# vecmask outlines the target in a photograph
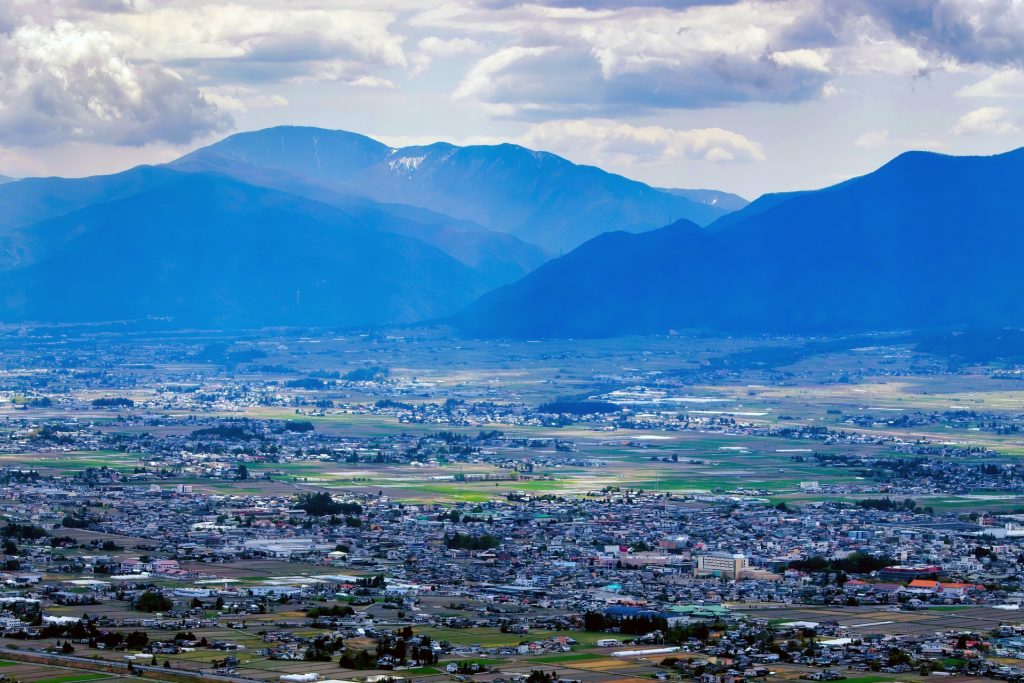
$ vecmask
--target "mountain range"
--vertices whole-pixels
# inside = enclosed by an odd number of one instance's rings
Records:
[[[166,182],[147,190],[6,232],[0,237],[4,262],[0,277],[7,319],[83,322],[170,318],[179,326],[255,327],[269,325],[362,325],[413,321],[447,312],[488,289],[482,274],[426,242],[367,227],[357,219],[331,207],[220,176],[175,173]]]
[[[736,195],[698,190],[662,190],[589,166],[578,165],[556,155],[509,144],[461,147],[441,142],[423,146],[393,148],[356,133],[300,127],[280,127],[235,135],[189,154],[171,165],[180,169],[224,174],[257,184],[266,184],[297,191],[296,186],[323,188],[346,194],[354,194],[385,203],[412,205],[509,233],[554,255],[610,230],[645,231],[684,218],[704,226],[732,210],[717,202],[736,207],[746,202]]]
[[[0,310],[5,321],[39,320],[84,322],[144,318],[172,319],[175,324],[202,326],[365,325],[412,322],[453,314],[489,289],[515,281],[549,259],[553,252],[516,236],[506,223],[484,225],[473,219],[537,213],[526,185],[563,198],[543,207],[544,226],[532,226],[552,246],[565,245],[571,231],[578,232],[592,201],[640,208],[606,212],[603,223],[591,222],[587,229],[597,234],[611,227],[643,229],[657,226],[656,211],[644,209],[643,197],[656,196],[666,208],[686,209],[697,219],[726,213],[716,205],[725,192],[685,198],[547,154],[512,146],[461,148],[438,143],[447,159],[434,158],[421,168],[409,164],[411,150],[395,150],[364,136],[340,131],[286,127],[236,135],[163,166],[142,166],[111,175],[82,178],[32,178],[0,184]],[[597,177],[596,200],[568,195],[566,189],[587,184]],[[451,209],[458,217],[437,211],[438,206]]]
[[[642,234],[615,232],[599,236],[561,258],[549,262],[517,282],[487,294],[455,318],[466,334],[517,337],[598,337],[695,329],[748,333],[786,333],[809,334],[898,329],[948,329],[953,326],[989,327],[1024,324],[1019,255],[1024,247],[1024,198],[1018,189],[1024,174],[1024,149],[989,157],[957,157],[918,152],[905,153],[872,173],[821,190],[765,196],[703,228],[685,220]]]
[[[989,328],[1024,324],[1017,257],[1024,245],[1024,198],[1017,189],[1024,174],[1024,149],[988,157],[959,157],[917,152],[903,154],[872,173],[820,190],[766,195],[751,203],[723,191],[656,188],[546,153],[511,145],[458,147],[444,143],[397,149],[354,133],[285,127],[235,135],[172,162],[87,178],[30,178],[0,184],[0,318],[5,321],[94,322],[155,319],[188,327],[357,326],[449,320],[464,334],[486,337],[597,337],[693,330],[746,333],[821,334],[902,329]]]

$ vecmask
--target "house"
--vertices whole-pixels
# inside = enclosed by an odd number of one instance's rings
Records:
[[[914,579],[908,584],[907,589],[908,591],[916,593],[938,593],[940,585],[938,581],[927,579]]]

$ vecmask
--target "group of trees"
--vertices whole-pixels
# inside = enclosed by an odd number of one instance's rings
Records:
[[[583,617],[585,631],[603,631],[613,629],[617,629],[620,633],[632,635],[643,635],[659,630],[663,632],[668,630],[668,624],[666,619],[660,615],[639,613],[635,615],[620,617],[592,611],[587,611]]]
[[[487,533],[479,535],[471,535],[457,532],[451,535],[445,535],[444,540],[446,547],[450,549],[475,550],[484,550],[498,547],[501,543],[501,539],[494,535]]]
[[[357,585],[363,588],[382,588],[386,586],[386,580],[383,574],[378,574],[376,575],[362,577],[357,580]]]
[[[350,371],[343,376],[343,380],[351,382],[381,382],[389,376],[389,368],[382,366],[370,366],[372,367],[361,368]]]
[[[88,528],[95,518],[85,509],[81,509],[72,511],[64,516],[61,523],[64,528],[76,528],[83,529]]]
[[[365,649],[346,648],[341,654],[339,664],[342,669],[354,669],[361,670],[383,668],[387,666],[377,660],[389,656],[395,667],[414,663],[424,666],[437,665],[437,655],[434,651],[429,637],[415,635],[411,626],[398,631],[384,634],[377,638],[377,648],[374,654]]]
[[[92,408],[132,408],[135,404],[133,400],[125,398],[98,398],[91,401]]]
[[[865,509],[881,510],[886,511],[895,511],[904,510],[912,512],[916,510],[917,506],[916,502],[910,498],[905,499],[902,501],[886,497],[880,498],[863,499],[857,502],[858,506]]]
[[[334,652],[343,648],[343,640],[339,637],[332,637],[327,635],[323,635],[315,639],[307,648],[304,654],[305,661],[330,661]]]
[[[682,643],[694,638],[706,644],[714,632],[723,631],[727,625],[719,620],[710,623],[701,621],[670,627],[666,618],[657,614],[640,613],[630,616],[619,617],[589,610],[583,616],[584,629],[588,631],[602,631],[615,630],[620,633],[637,636],[659,631],[663,633],[663,643]]]
[[[318,492],[316,493],[305,493],[299,496],[297,507],[303,510],[308,514],[314,516],[341,515],[353,516],[362,514],[363,510],[362,506],[357,503],[335,501],[329,492]]]
[[[412,660],[422,665],[433,665],[439,660],[431,645],[431,639],[427,636],[421,636],[413,642],[415,637],[411,627],[407,626],[401,630],[380,636],[377,640],[376,653],[378,659],[389,656],[396,662],[403,665]]]
[[[542,670],[532,670],[526,680],[526,683],[553,683],[558,680],[558,672],[556,671],[547,672]]]
[[[13,522],[9,522],[0,533],[0,536],[6,539],[29,540],[35,540],[47,537],[48,534],[46,530],[36,525],[26,524],[18,524]]]
[[[162,612],[170,610],[173,606],[173,601],[158,591],[154,590],[147,590],[136,599],[133,605],[134,609],[146,612]]]
[[[108,648],[114,648],[121,645],[134,650],[142,650],[149,642],[148,635],[143,631],[133,631],[125,633],[114,631],[102,631],[97,628],[96,621],[85,616],[80,620],[67,623],[48,622],[40,626],[40,634],[41,638],[63,638],[77,640],[87,640],[90,647],[96,648],[97,644],[102,644]]]
[[[376,658],[367,651],[360,649],[345,649],[342,653],[339,662],[341,668],[357,670],[366,670],[376,668]]]
[[[831,571],[858,574],[864,574],[882,569],[895,563],[893,558],[885,556],[875,556],[867,553],[853,552],[845,557],[837,559],[831,559],[820,556],[814,556],[804,559],[790,562],[789,567],[796,570],[811,573]]]
[[[322,617],[344,617],[353,615],[355,611],[350,605],[333,605],[331,606],[315,606],[308,609],[306,613],[309,618],[316,619]]]

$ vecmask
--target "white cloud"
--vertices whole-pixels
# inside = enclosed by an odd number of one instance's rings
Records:
[[[1003,135],[1020,133],[1020,129],[1010,117],[1010,112],[1006,107],[992,106],[974,110],[962,116],[954,126],[951,132],[955,135]]]
[[[430,66],[434,59],[450,59],[484,52],[484,46],[473,38],[461,37],[446,39],[435,36],[428,36],[418,41],[417,50],[411,57],[413,68],[410,75],[415,76],[425,72]]]
[[[785,51],[772,53],[773,59],[779,64],[786,67],[802,68],[823,73],[829,73],[830,50],[798,49]]]
[[[762,161],[766,158],[761,145],[738,133],[718,128],[680,130],[657,126],[638,126],[606,119],[550,121],[533,125],[518,141],[525,146],[558,152],[572,158],[584,158],[599,159],[624,164],[690,160],[715,162],[736,161]]]
[[[962,88],[955,93],[959,97],[984,98],[1017,98],[1024,97],[1024,71],[1017,69],[1004,69],[993,73],[980,81]]]
[[[130,38],[62,21],[48,28],[30,21],[6,35],[0,35],[0,142],[34,146],[64,141],[99,141],[133,146],[159,140],[175,143],[187,142],[206,133],[228,129],[232,119],[181,78],[177,72],[153,63],[139,63],[127,57],[132,47]]]
[[[854,144],[858,146],[873,149],[889,147],[892,143],[887,130],[877,130],[863,133],[857,137]]]
[[[948,145],[942,140],[927,135],[905,136],[892,136],[888,130],[876,130],[863,133],[855,139],[854,144],[859,147],[874,150],[904,151],[909,150],[929,150],[934,151],[943,149]]]
[[[490,54],[478,61],[455,90],[460,99],[479,102],[491,115],[529,120],[653,113],[660,109],[713,107],[758,102],[792,103],[828,98],[843,90],[844,77],[886,75],[917,79],[939,72],[961,72],[979,63],[1024,65],[1024,3],[1020,0],[848,0],[589,0],[487,0],[472,2],[455,0],[416,15],[411,23],[423,28],[489,36]]]
[[[434,36],[429,36],[416,43],[419,50],[433,57],[448,58],[462,55],[479,53],[484,47],[478,42],[470,38],[458,38],[444,39]]]
[[[375,69],[408,66],[403,45],[405,38],[390,29],[396,17],[393,12],[345,8],[326,3],[269,4],[265,6],[255,2],[211,3],[201,2],[163,6],[144,12],[110,15],[105,21],[120,31],[138,37],[138,56],[191,68],[218,79],[251,82],[285,80],[310,77],[329,78],[338,72],[338,64],[343,62],[345,74],[365,75]]]
[[[457,99],[475,98],[484,99],[495,92],[498,86],[495,79],[510,67],[519,62],[544,55],[552,51],[553,47],[530,47],[514,46],[505,48],[480,60],[473,67],[458,86],[453,95]]]
[[[348,83],[354,86],[372,88],[392,89],[396,87],[395,83],[385,78],[368,75],[363,75],[352,80]]]
[[[289,106],[289,101],[285,97],[275,94],[264,94],[251,87],[226,85],[205,88],[201,89],[203,96],[223,111],[234,112],[242,112],[257,109],[263,109]]]

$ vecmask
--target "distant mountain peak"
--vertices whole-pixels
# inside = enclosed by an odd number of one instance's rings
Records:
[[[728,199],[736,209],[743,200],[725,192],[714,202],[688,196],[686,191],[663,191],[592,166],[579,165],[549,152],[533,150],[511,143],[459,146],[444,142],[394,148],[357,133],[290,126],[237,134],[180,158],[173,166],[191,170],[220,172],[255,181],[261,172],[281,173],[337,191],[364,196],[377,201],[417,206],[508,233],[552,252],[568,250],[603,232],[614,230],[637,232],[656,228],[676,218],[687,218],[704,225],[729,212]]]
[[[1001,155],[958,157],[925,152],[904,153],[872,173],[820,190],[768,195],[700,230],[682,223],[642,234],[615,233],[596,238],[512,284],[484,295],[457,318],[464,331],[480,336],[577,337],[664,332],[670,329],[708,329],[733,333],[813,334],[914,329],[947,329],[958,326],[993,328],[1024,325],[1024,302],[1018,294],[1024,284],[1017,261],[1024,248],[1024,232],[1018,228],[1024,211],[1024,150],[1015,150]]]
[[[717,204],[697,201],[548,153],[512,144],[458,146],[445,142],[395,148],[358,133],[302,126],[283,126],[235,134],[163,166],[135,168],[119,174],[76,179],[36,178],[0,186],[0,285],[6,295],[5,320],[99,320],[156,315],[200,325],[347,324],[410,322],[450,314],[486,290],[518,280],[558,253],[604,232],[613,243],[683,216],[704,224],[725,213]],[[61,284],[71,280],[85,284],[78,292],[61,292]]]

